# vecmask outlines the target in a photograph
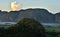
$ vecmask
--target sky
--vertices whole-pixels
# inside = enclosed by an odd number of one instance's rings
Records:
[[[0,10],[8,10],[6,11],[11,10],[10,6],[11,2],[12,2],[16,1],[19,5],[20,3],[21,8],[41,8],[41,7],[46,9],[52,13],[55,13],[60,12],[60,0],[0,0]]]

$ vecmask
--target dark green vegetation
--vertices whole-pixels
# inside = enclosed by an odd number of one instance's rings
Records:
[[[9,27],[6,29],[2,27],[0,29],[0,37],[46,37],[44,36],[49,37],[60,37],[60,27],[57,28],[57,27],[46,26],[45,28],[38,22],[33,19],[29,18],[25,18],[23,19],[18,22],[16,22],[18,23],[14,25]]]
[[[45,28],[46,36],[49,37],[60,37],[60,28],[58,27],[47,27]]]
[[[0,37],[60,37],[60,27],[57,27],[45,26],[45,28],[38,22],[33,19],[29,18],[25,18],[23,19],[18,22],[17,23],[17,24],[11,26],[6,29],[4,27],[0,27]],[[7,26],[6,25],[6,27],[7,27]]]
[[[27,18],[25,18],[23,19],[17,23],[17,24],[6,29],[2,28],[0,28],[0,37],[45,37],[45,30],[43,26],[38,22],[33,19]]]
[[[46,26],[44,30],[44,28],[41,24],[33,19],[29,18],[25,18],[23,19],[18,22],[16,22],[18,23],[13,26],[11,26],[6,29],[4,27],[0,28],[0,37],[46,37],[44,36],[49,37],[60,37],[60,27],[56,27]]]

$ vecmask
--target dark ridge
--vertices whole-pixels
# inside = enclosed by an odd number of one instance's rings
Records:
[[[54,14],[51,13],[46,9],[34,8],[35,9],[31,8],[30,8],[28,9],[24,9],[26,10],[22,9],[18,11],[9,11],[11,12],[1,11],[0,9],[0,22],[16,22],[24,18],[32,18],[42,23],[56,23],[58,21],[55,21],[59,19],[56,19],[59,15],[60,17],[59,13],[54,15]],[[57,17],[57,15],[58,15],[58,16]]]

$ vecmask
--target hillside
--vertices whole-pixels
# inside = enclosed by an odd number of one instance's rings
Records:
[[[0,22],[16,22],[24,18],[34,18],[36,20],[42,23],[56,23],[57,21],[56,20],[58,19],[57,17],[60,16],[60,15],[59,15],[58,14],[56,15],[56,14],[55,15],[49,12],[48,10],[45,9],[39,9],[40,8],[32,9],[30,8],[30,9],[23,10],[22,8],[21,10],[18,11],[10,11],[10,12],[2,11],[0,10]],[[57,15],[58,15],[58,16]],[[57,19],[56,19],[57,18]]]

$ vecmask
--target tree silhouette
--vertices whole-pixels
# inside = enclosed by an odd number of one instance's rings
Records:
[[[24,18],[20,21],[15,26],[13,26],[7,29],[7,31],[10,31],[6,34],[9,35],[8,37],[45,37],[45,30],[44,30],[44,27],[38,22],[37,21],[31,18]],[[6,37],[7,37],[7,36]]]

